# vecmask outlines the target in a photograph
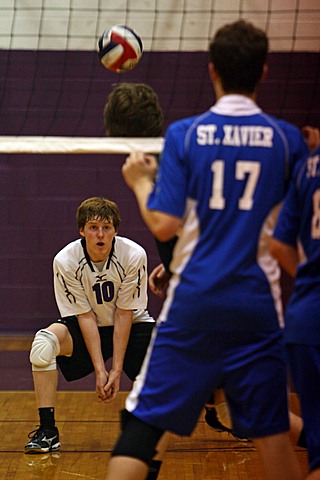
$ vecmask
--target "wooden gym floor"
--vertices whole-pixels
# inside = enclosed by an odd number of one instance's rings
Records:
[[[123,406],[127,392],[121,391],[114,403],[107,405],[98,403],[95,396],[93,378],[78,384],[72,389],[61,380],[56,409],[57,425],[60,431],[61,451],[57,453],[37,455],[24,454],[23,449],[28,433],[37,426],[38,418],[34,394],[32,390],[32,380],[28,357],[28,352],[31,341],[30,337],[0,337],[0,480],[104,480],[109,455],[119,432],[119,411]],[[261,480],[255,449],[251,443],[239,442],[228,434],[214,432],[201,417],[191,438],[172,436],[158,480]],[[296,453],[304,471],[307,467],[307,458],[306,451],[296,447]],[[296,398],[292,396],[293,411],[298,409]]]

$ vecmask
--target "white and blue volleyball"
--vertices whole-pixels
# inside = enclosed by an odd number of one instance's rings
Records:
[[[98,51],[100,60],[103,66],[107,69],[116,72],[123,72],[135,68],[141,58],[143,51],[143,45],[140,37],[133,29],[123,25],[116,25],[104,31],[98,41]]]

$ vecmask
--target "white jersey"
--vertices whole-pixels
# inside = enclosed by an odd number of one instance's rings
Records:
[[[147,259],[145,250],[138,244],[126,238],[117,236],[114,239],[111,251],[101,271],[91,261],[88,255],[84,239],[78,239],[65,246],[55,257],[53,263],[55,297],[61,317],[84,314],[91,310],[96,314],[98,326],[112,326],[114,322],[114,314],[116,307],[133,311],[133,323],[154,321],[146,309],[147,305]]]

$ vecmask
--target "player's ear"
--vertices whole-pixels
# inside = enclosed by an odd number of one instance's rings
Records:
[[[80,227],[79,230],[80,235],[83,237],[85,237],[84,228],[82,227]]]
[[[264,64],[262,72],[260,81],[264,81],[266,79],[268,71],[268,65],[266,64]]]
[[[218,76],[217,72],[216,71],[213,63],[211,62],[209,62],[208,67],[210,77],[211,81],[215,82],[217,80]]]

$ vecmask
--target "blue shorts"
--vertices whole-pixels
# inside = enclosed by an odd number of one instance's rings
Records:
[[[320,415],[319,411],[320,405],[320,346],[309,345],[287,344],[292,377],[294,385],[300,400],[302,416],[303,418],[309,461],[310,470],[320,467]]]
[[[267,334],[255,333],[202,331],[177,328],[164,321],[154,330],[152,338],[143,366],[136,383],[126,402],[126,408],[140,419],[156,427],[181,435],[191,435],[206,402],[214,390],[221,387],[224,389],[230,408],[234,431],[237,435],[249,438],[255,438],[275,434],[289,430],[287,390],[287,362],[286,351],[283,345],[281,329]]]

